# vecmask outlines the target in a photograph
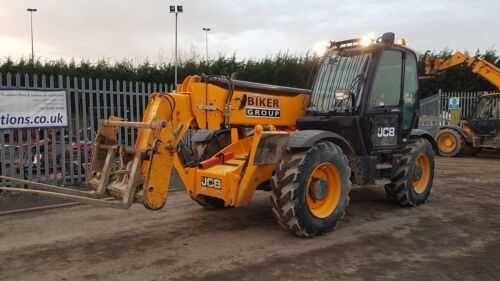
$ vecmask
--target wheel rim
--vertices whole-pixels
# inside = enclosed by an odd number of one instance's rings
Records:
[[[316,217],[321,218],[325,218],[331,215],[337,207],[341,193],[341,179],[340,174],[336,166],[331,163],[322,163],[314,169],[308,181],[308,186],[306,192],[306,200],[309,211]]]
[[[416,193],[419,194],[423,193],[428,185],[430,178],[431,170],[429,157],[425,154],[420,154],[417,158],[415,164],[413,180],[413,188]]]
[[[448,153],[453,152],[456,148],[457,146],[457,142],[454,136],[450,134],[444,134],[439,137],[439,144],[440,150],[446,153]]]

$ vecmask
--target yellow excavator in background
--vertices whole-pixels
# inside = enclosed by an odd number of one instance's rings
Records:
[[[441,127],[435,137],[438,145],[440,155],[445,156],[455,156],[460,153],[467,155],[474,155],[484,148],[500,150],[500,93],[491,93],[480,96],[468,120],[461,120],[458,126],[450,125]],[[500,90],[500,69],[493,64],[477,57],[470,57],[460,52],[456,52],[449,60],[435,59],[428,55],[425,56],[425,75],[436,75],[448,69],[462,65],[468,67],[472,72],[481,76],[495,86]]]
[[[404,206],[415,206],[425,203],[432,188],[434,173],[434,139],[424,130],[416,129],[419,100],[418,90],[417,59],[414,51],[394,42],[394,33],[386,33],[377,40],[368,42],[360,38],[332,43],[320,66],[311,91],[235,80],[220,76],[188,76],[176,93],[153,93],[141,122],[127,122],[118,117],[111,117],[101,121],[93,150],[91,163],[86,182],[92,191],[86,192],[1,176],[5,180],[27,185],[32,189],[0,187],[4,190],[52,196],[103,206],[128,209],[132,203],[140,203],[150,210],[159,210],[165,205],[172,169],[177,170],[190,198],[209,210],[243,206],[250,203],[256,190],[270,191],[273,214],[284,228],[298,236],[310,237],[324,234],[335,228],[345,214],[352,183],[361,184],[374,183],[383,184],[390,199]],[[140,128],[135,147],[126,147],[118,142],[117,134],[122,127]],[[196,130],[191,143],[185,143],[183,139],[189,129]]]

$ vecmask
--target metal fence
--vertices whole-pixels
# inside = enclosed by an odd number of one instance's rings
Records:
[[[449,110],[449,98],[456,97],[460,99],[461,116],[460,119],[467,119],[469,115],[472,111],[477,100],[477,97],[488,92],[483,91],[479,92],[443,92],[440,90],[437,94],[421,100],[420,103],[420,110],[419,127],[427,130],[434,135],[436,134],[440,126],[450,125],[451,117]]]
[[[72,184],[77,184],[83,180],[86,174],[86,169],[89,165],[92,146],[100,119],[113,115],[121,117],[128,121],[141,121],[151,92],[172,90],[172,84],[169,88],[164,84],[98,79],[75,78],[56,76],[0,73],[0,88],[41,89],[66,89],[68,96],[67,102],[70,122],[68,127],[55,129],[32,129],[0,130],[0,174],[24,179],[48,182],[61,185]],[[119,133],[120,142],[126,145],[134,146],[137,129],[131,128],[124,128]]]

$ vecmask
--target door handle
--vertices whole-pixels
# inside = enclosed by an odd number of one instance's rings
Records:
[[[373,119],[374,118],[369,118],[368,121],[368,131],[370,134],[374,132],[375,123]]]

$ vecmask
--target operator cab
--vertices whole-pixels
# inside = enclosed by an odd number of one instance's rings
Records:
[[[356,155],[364,156],[391,151],[407,140],[412,129],[416,127],[418,107],[418,90],[417,57],[415,52],[399,44],[394,44],[394,33],[386,33],[376,41],[365,38],[354,39],[332,43],[324,57],[320,66],[314,82],[307,116],[298,120],[297,125],[299,129],[316,129],[334,132],[342,136],[351,144]]]
[[[475,136],[482,137],[489,137],[500,136],[500,93],[496,93],[494,94],[486,94],[480,97],[468,121],[469,126],[473,132]]]

